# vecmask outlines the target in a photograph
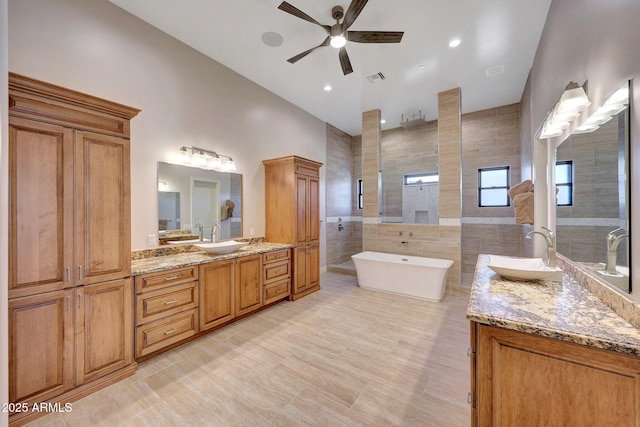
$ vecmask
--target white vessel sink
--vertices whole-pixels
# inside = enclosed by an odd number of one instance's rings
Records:
[[[216,254],[225,254],[233,252],[249,244],[249,242],[241,242],[232,240],[230,241],[226,241],[214,243],[207,243],[195,244],[193,245],[209,253]]]
[[[557,268],[548,267],[541,258],[518,258],[490,255],[488,267],[495,272],[508,279],[519,280],[535,280],[550,279],[551,276],[560,274],[560,282],[563,271]]]
[[[198,239],[191,239],[189,240],[181,240],[167,241],[167,244],[175,245],[188,244],[200,243],[200,240]],[[208,242],[211,240],[206,238],[202,240],[204,241],[202,242]]]

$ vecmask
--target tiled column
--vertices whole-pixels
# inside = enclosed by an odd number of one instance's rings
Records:
[[[461,265],[462,258],[461,247],[461,115],[461,91],[459,87],[438,94],[438,118],[439,174],[439,213],[440,235],[441,244],[448,247],[449,251],[454,252],[449,254],[454,263],[449,272],[449,280],[451,284],[460,285],[462,272]]]
[[[381,114],[380,110],[372,110],[363,113],[362,155],[363,181],[363,211],[362,215],[363,239],[363,250],[370,250],[370,244],[375,241],[377,234],[377,225],[380,221],[379,213],[380,211],[379,203],[381,190],[381,186],[379,181],[381,126],[380,124]]]

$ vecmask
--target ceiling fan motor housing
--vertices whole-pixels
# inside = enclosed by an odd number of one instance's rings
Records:
[[[343,8],[340,6],[334,6],[332,9],[332,15],[333,19],[337,20],[337,21],[343,18],[344,14]]]

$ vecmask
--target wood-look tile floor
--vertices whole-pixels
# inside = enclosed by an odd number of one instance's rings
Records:
[[[72,413],[51,414],[30,424],[40,426],[294,426],[468,426],[470,422],[470,407],[466,401],[469,390],[469,362],[466,352],[469,340],[469,322],[464,318],[469,296],[447,294],[441,303],[436,303],[357,288],[357,277],[332,273],[323,273],[321,291],[294,302],[284,302],[139,365],[136,375],[74,403]]]

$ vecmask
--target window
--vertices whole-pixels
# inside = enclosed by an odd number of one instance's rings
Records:
[[[556,186],[559,191],[557,194],[557,206],[573,206],[573,161],[569,160],[570,161],[560,161],[556,162],[556,167],[555,171],[556,175]]]
[[[357,209],[363,209],[363,180],[358,178],[357,183]]]
[[[439,176],[437,172],[432,172],[430,173],[416,174],[408,175],[404,175],[404,185],[417,185],[431,183],[437,183],[439,180]]]
[[[503,167],[484,168],[478,170],[478,199],[479,207],[503,207],[510,206],[510,201],[507,192],[509,188],[509,166],[501,166]]]

